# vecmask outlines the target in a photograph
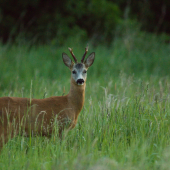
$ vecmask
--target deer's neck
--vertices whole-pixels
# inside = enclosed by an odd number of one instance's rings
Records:
[[[85,96],[85,83],[82,85],[77,85],[71,77],[71,83],[70,90],[68,94],[68,98],[69,102],[72,106],[72,107],[75,111],[76,115],[76,118],[82,109],[84,104]]]

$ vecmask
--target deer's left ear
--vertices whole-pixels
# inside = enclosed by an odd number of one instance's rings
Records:
[[[74,64],[71,59],[70,59],[66,53],[62,53],[62,56],[64,64],[71,69],[72,68]]]
[[[95,58],[95,52],[92,52],[85,61],[84,63],[86,68],[90,67],[93,63]]]

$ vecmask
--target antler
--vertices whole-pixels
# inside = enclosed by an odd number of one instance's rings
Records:
[[[68,48],[76,64],[77,62],[77,60],[74,54],[73,53],[72,49],[70,48]]]
[[[81,60],[82,64],[83,63],[86,55],[88,51],[88,44],[86,48],[85,47],[85,52]]]

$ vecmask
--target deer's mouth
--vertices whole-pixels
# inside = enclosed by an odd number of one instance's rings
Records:
[[[84,80],[83,79],[79,79],[75,82],[79,85],[83,85],[84,84]]]

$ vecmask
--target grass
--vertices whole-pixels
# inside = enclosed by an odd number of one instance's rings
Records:
[[[88,76],[86,90],[86,96],[85,105],[81,113],[76,127],[69,132],[65,132],[65,138],[61,143],[54,135],[50,140],[43,137],[33,137],[25,138],[21,136],[11,140],[4,147],[0,154],[0,169],[69,169],[80,170],[87,169],[91,170],[110,169],[124,169],[128,170],[137,169],[169,169],[170,147],[170,80],[169,76],[170,54],[170,45],[163,42],[162,38],[152,35],[140,33],[136,38],[125,40],[128,38],[116,39],[110,48],[102,46],[91,48],[89,52],[96,51],[96,58],[94,64],[88,71]],[[65,47],[45,46],[35,47],[28,49],[26,45],[16,46],[0,46],[0,61],[1,65],[0,70],[1,74],[0,81],[0,96],[30,97],[30,92],[33,98],[39,98],[48,97],[54,95],[62,95],[64,87],[68,93],[70,81],[70,74],[68,69],[63,63],[61,57],[61,52],[67,52],[67,47],[73,44],[74,52],[79,59],[83,53],[85,45],[78,42],[72,43],[68,42]]]

